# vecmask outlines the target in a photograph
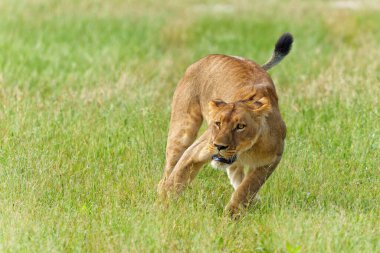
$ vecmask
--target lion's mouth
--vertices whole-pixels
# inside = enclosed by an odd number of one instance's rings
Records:
[[[228,159],[225,158],[220,156],[221,155],[217,154],[212,156],[212,160],[228,164],[231,164],[235,162],[237,158],[237,156],[235,155]]]

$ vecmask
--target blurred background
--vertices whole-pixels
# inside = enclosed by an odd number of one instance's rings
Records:
[[[235,252],[379,252],[379,185],[380,129],[379,125],[380,63],[380,2],[376,0],[348,1],[314,1],[288,0],[187,1],[55,0],[1,0],[0,8],[0,251],[9,252],[133,251]],[[262,190],[262,202],[248,210],[242,222],[232,223],[223,215],[223,209],[233,191],[225,174],[206,167],[180,200],[166,208],[156,206],[156,186],[162,174],[172,94],[186,67],[205,55],[217,53],[242,56],[262,64],[270,57],[276,40],[284,32],[291,32],[295,39],[292,51],[282,63],[270,71],[280,99],[280,108],[288,127],[287,146],[280,166]]]

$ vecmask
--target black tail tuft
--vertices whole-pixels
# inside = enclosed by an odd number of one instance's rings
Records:
[[[293,40],[293,36],[289,33],[284,33],[278,40],[276,43],[274,53],[273,51],[272,57],[261,67],[266,71],[270,69],[279,63],[290,51],[292,46]]]
[[[290,51],[292,46],[293,40],[293,36],[289,33],[284,33],[278,40],[275,46],[275,53],[281,54],[282,56],[286,56]]]

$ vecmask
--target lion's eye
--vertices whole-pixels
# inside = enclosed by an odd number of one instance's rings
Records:
[[[247,126],[243,124],[238,124],[236,128],[237,130],[241,130],[245,128]]]
[[[219,128],[220,128],[221,122],[215,122],[215,125]]]

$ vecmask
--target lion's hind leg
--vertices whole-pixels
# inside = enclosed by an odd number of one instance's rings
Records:
[[[167,142],[166,153],[166,160],[163,179],[164,180],[168,178],[179,160],[187,148],[193,143],[196,138],[197,134],[202,122],[202,117],[199,104],[194,104],[190,107],[184,107],[176,106],[176,104],[173,104],[173,111],[171,117]]]
[[[162,182],[161,189],[159,189],[160,194],[164,196],[170,192],[176,195],[182,191],[195,177],[201,168],[206,162],[211,160],[211,156],[212,154],[208,146],[209,131],[204,132],[183,154],[170,175],[166,180]]]

